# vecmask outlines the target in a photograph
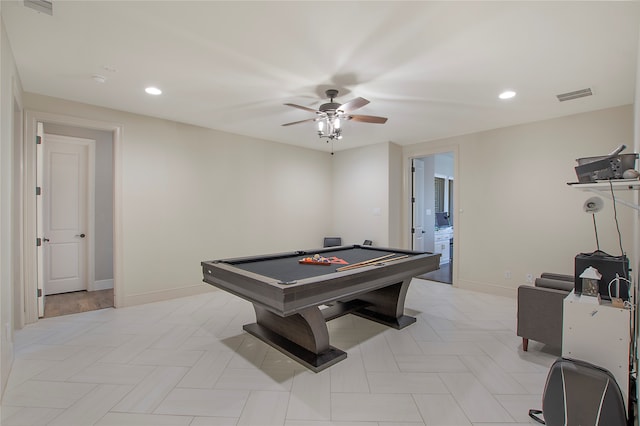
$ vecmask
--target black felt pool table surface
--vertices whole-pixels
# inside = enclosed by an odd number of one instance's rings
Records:
[[[306,257],[311,257],[315,254],[329,258],[334,256],[344,260],[350,264],[366,261],[388,255],[395,255],[381,260],[381,262],[410,253],[399,251],[391,251],[387,249],[365,248],[360,246],[309,251],[279,255],[241,259],[237,259],[225,262],[237,268],[284,282],[290,282],[328,274],[335,273],[337,268],[348,265],[342,264],[319,265],[309,264],[300,264],[298,261]]]

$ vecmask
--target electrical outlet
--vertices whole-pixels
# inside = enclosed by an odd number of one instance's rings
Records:
[[[509,270],[505,270],[504,273],[504,278],[507,279],[511,279],[511,271]]]
[[[532,273],[527,273],[526,278],[526,282],[529,283],[533,283],[533,277]]]

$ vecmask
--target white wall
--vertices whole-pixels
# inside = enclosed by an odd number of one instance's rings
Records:
[[[117,123],[123,126],[121,158],[114,159],[121,164],[122,195],[120,216],[122,220],[122,241],[116,243],[116,250],[122,250],[122,284],[116,283],[117,300],[124,306],[206,291],[212,287],[203,283],[200,262],[204,260],[317,247],[321,245],[322,237],[331,232],[331,168],[329,154],[153,118],[25,93],[25,109]]]
[[[573,259],[577,253],[594,251],[596,246],[591,216],[582,211],[583,202],[592,195],[569,187],[566,183],[577,181],[574,169],[576,158],[606,154],[622,143],[633,146],[633,107],[629,105],[604,110],[505,128],[405,147],[404,155],[408,158],[432,151],[434,146],[444,151],[449,147],[459,149],[458,176],[455,186],[460,203],[456,207],[457,218],[455,223],[458,279],[455,285],[512,296],[529,272],[535,276],[545,271],[573,273]],[[604,210],[596,215],[601,249],[615,255],[620,254],[611,202],[606,202]],[[634,236],[632,226],[633,210],[618,207],[618,213],[625,251],[634,251]],[[631,199],[632,193],[618,195]],[[510,271],[511,279],[505,278],[505,271]]]

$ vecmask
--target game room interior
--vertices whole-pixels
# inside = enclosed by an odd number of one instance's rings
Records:
[[[628,258],[629,299],[621,310],[626,334],[619,357],[635,360],[637,332],[634,307],[640,261],[639,176],[620,172],[611,182],[584,183],[576,170],[579,158],[604,157],[625,144],[620,156],[640,152],[639,74],[640,4],[635,2],[183,2],[1,1],[0,6],[0,363],[3,425],[33,424],[100,425],[176,424],[185,425],[382,426],[534,424],[527,410],[541,407],[547,375],[554,361],[574,349],[567,328],[570,290],[534,305],[525,321],[523,294],[545,281],[545,273],[564,274],[582,285],[575,256],[598,251]],[[89,164],[77,169],[88,200],[72,239],[83,252],[72,261],[54,256],[51,198],[45,190],[55,164],[40,160],[54,153],[67,159],[71,145]],[[111,307],[45,318],[47,296],[107,291]],[[53,271],[64,263],[84,270],[81,287],[54,287]],[[634,411],[635,362],[616,375],[628,413]],[[591,326],[580,356],[597,358],[607,333],[596,320]],[[340,246],[324,247],[324,237],[340,237]],[[156,97],[143,92],[151,84],[164,92]],[[506,88],[516,92],[512,99],[497,99]],[[64,162],[55,177],[68,178]],[[77,210],[63,210],[65,220]]]

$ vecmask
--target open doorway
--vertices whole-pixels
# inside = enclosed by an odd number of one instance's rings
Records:
[[[411,206],[411,219],[412,249],[422,251],[437,253],[441,255],[440,270],[433,271],[420,277],[429,280],[452,284],[453,276],[454,230],[453,226],[454,174],[454,152],[445,152],[412,159],[411,176],[412,187]]]
[[[95,196],[95,208],[96,214],[93,219],[99,229],[99,223],[105,218],[98,215],[110,215],[111,226],[102,227],[110,234],[110,245],[100,244],[95,248],[96,265],[106,259],[108,276],[93,268],[89,269],[95,274],[92,290],[101,291],[100,286],[111,286],[110,303],[115,307],[122,306],[122,294],[119,290],[122,280],[122,266],[121,198],[122,187],[120,179],[121,169],[120,155],[122,148],[122,125],[111,122],[86,119],[53,113],[26,110],[24,116],[24,164],[23,175],[24,221],[23,249],[24,253],[24,324],[34,323],[44,315],[44,306],[45,292],[43,285],[43,255],[42,215],[37,214],[43,210],[41,206],[42,197],[37,195],[42,186],[41,178],[44,172],[37,167],[43,163],[36,160],[43,152],[41,141],[46,131],[53,134],[97,140],[96,157],[98,161],[104,160],[105,169],[110,177],[99,178],[100,169],[96,166],[96,183],[101,181],[111,187],[103,193],[110,195],[102,196]],[[99,231],[95,229],[92,233],[97,240]],[[107,146],[107,156],[99,151]],[[105,200],[109,203],[105,205],[96,204]],[[106,141],[101,145],[100,140]]]
[[[50,317],[105,308],[114,306],[113,241],[113,134],[109,131],[84,128],[61,124],[43,122],[44,135],[42,139],[43,151],[42,161],[43,179],[42,185],[43,235],[43,264],[44,293],[43,308],[39,316]]]

